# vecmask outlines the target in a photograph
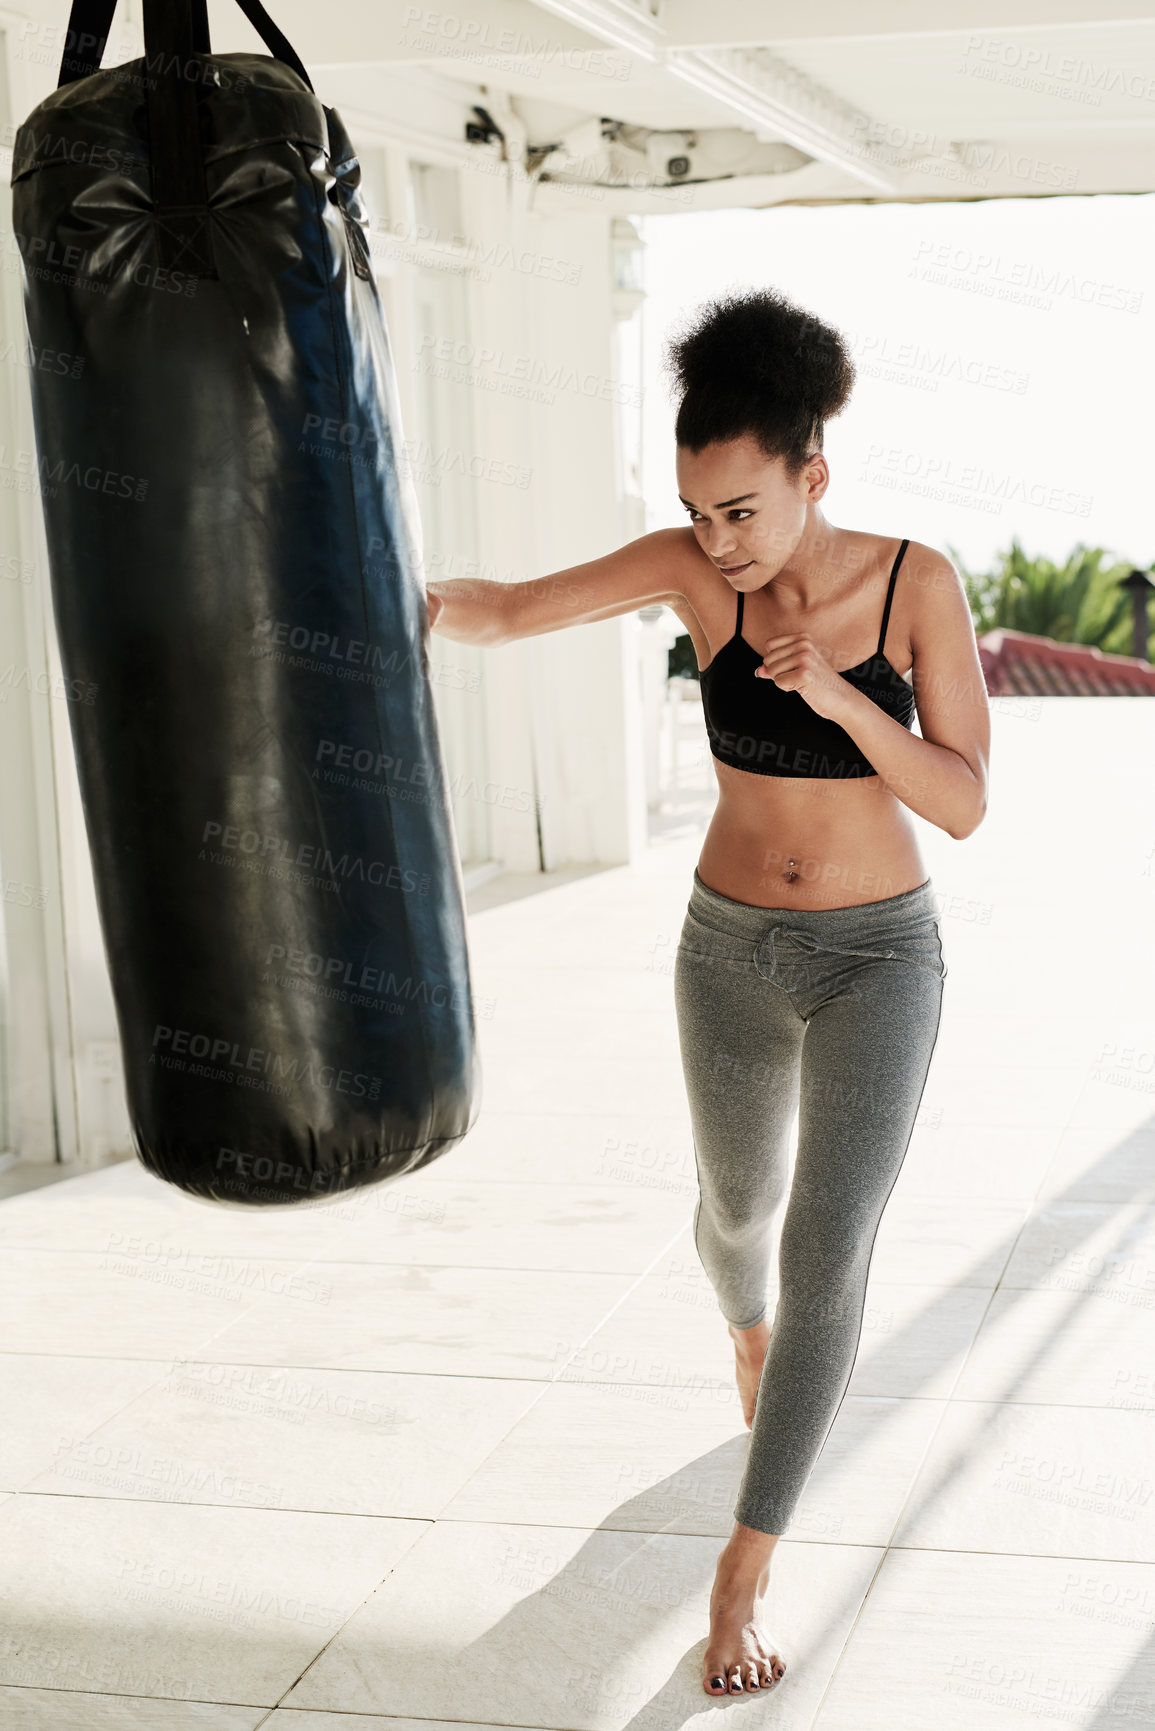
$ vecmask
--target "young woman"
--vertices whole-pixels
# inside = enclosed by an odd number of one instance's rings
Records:
[[[763,1618],[772,1551],[788,1525],[841,1404],[856,1359],[875,1233],[906,1154],[936,1042],[946,971],[933,893],[910,812],[962,840],[986,813],[989,712],[968,601],[952,563],[921,543],[832,525],[821,508],[831,477],[822,449],[824,423],[846,405],[855,373],[839,333],[771,290],[731,294],[700,309],[666,351],[678,395],[676,477],[690,525],[650,533],[611,554],[560,573],[563,585],[445,582],[428,585],[430,628],[455,641],[496,644],[665,602],[683,622],[694,643],[719,796],[696,869],[675,965],[675,1003],[699,1180],[694,1242],[735,1342],[737,1379],[751,1440],[731,1535],[719,1557],[702,1685],[712,1695],[773,1687],[786,1671]],[[794,1112],[798,1115],[797,1152],[780,1239],[774,1328],[766,1322],[770,1221],[786,1193]]]

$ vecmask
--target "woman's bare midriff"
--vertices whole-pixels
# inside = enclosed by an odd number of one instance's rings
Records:
[[[715,761],[720,795],[701,852],[697,871],[705,884],[724,896],[753,906],[807,910],[858,905],[898,895],[921,885],[928,877],[906,807],[874,776],[851,781],[756,776]]]
[[[699,860],[698,873],[707,886],[730,898],[753,906],[807,910],[858,905],[902,894],[924,883],[928,876],[909,811],[876,775],[850,779],[796,778],[754,774],[712,759],[720,793]],[[815,617],[814,628],[836,657],[834,666],[855,666],[877,636],[891,567],[900,543],[893,537],[845,531],[842,571],[854,573],[847,599]],[[700,551],[691,528],[682,537],[686,599],[676,610],[690,632],[701,669],[735,630],[735,592]],[[910,589],[918,585],[918,545],[912,543],[904,565],[908,582],[895,591],[886,644],[889,660],[900,674],[910,669],[913,660],[909,637]],[[747,598],[745,635],[754,641],[770,632],[803,629],[802,620],[776,605],[772,590]]]

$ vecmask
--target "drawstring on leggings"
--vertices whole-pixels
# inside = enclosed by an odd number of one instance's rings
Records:
[[[794,940],[813,954],[826,949],[832,953],[843,955],[857,955],[877,959],[894,959],[897,953],[893,950],[873,951],[844,950],[822,945],[808,929],[777,924],[772,926],[760,942],[755,951],[755,965],[759,953],[765,946],[768,950],[769,960],[769,977],[775,979],[777,971],[776,938],[783,937]]]
[[[775,978],[777,971],[777,959],[775,947],[775,938],[781,936],[794,939],[813,952],[821,947],[810,932],[801,928],[792,928],[785,925],[778,924],[773,926],[759,944],[758,950],[768,946],[769,960],[769,976]]]

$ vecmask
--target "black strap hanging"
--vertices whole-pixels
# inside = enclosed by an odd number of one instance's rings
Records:
[[[58,81],[58,87],[90,74],[100,68],[115,10],[116,0],[73,0],[66,36],[66,44]],[[289,65],[312,92],[313,86],[303,62],[258,0],[237,0],[238,5],[274,57]],[[211,53],[206,0],[187,0],[192,14],[192,48],[196,53]],[[149,3],[145,2],[146,32]]]
[[[201,278],[216,278],[196,97],[200,75],[188,75],[195,56],[211,54],[206,0],[144,0],[145,81],[154,212],[157,225],[158,262],[163,269]],[[100,68],[115,10],[116,0],[73,0],[57,88],[95,73]],[[309,75],[294,49],[257,0],[237,1],[273,56],[291,67],[312,91]]]
[[[193,53],[193,16],[189,0],[147,0],[144,7],[145,79],[154,212],[157,226],[158,259],[162,268],[202,277],[216,277],[197,101],[198,76],[187,76]]]

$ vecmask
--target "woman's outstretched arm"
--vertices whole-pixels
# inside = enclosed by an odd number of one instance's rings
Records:
[[[497,647],[523,637],[618,616],[658,602],[673,606],[684,602],[695,560],[702,559],[690,531],[679,528],[656,530],[600,558],[536,579],[515,583],[469,579],[445,580],[426,585],[430,629],[454,641]]]

